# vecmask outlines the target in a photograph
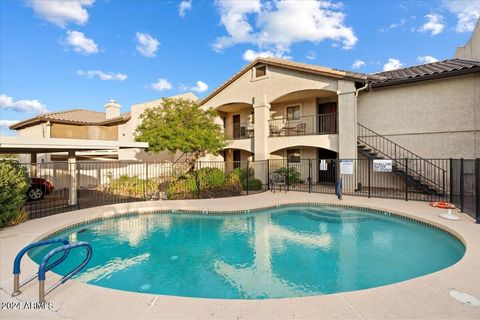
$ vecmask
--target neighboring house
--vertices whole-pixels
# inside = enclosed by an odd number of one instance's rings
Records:
[[[57,112],[46,113],[20,122],[9,127],[13,130],[17,130],[19,136],[25,137],[46,138],[82,139],[91,140],[106,140],[126,142],[133,142],[135,130],[140,122],[140,115],[148,108],[161,106],[162,99],[132,105],[130,112],[120,113],[121,107],[114,99],[105,104],[105,112],[100,112],[81,109],[75,109]],[[171,155],[167,152],[150,156],[142,149],[128,149],[116,151],[99,151],[77,152],[77,160],[130,160],[153,161],[170,161],[175,160],[182,155]],[[37,162],[62,161],[67,160],[67,153],[55,153],[51,154],[37,154]],[[199,100],[193,93],[180,94],[171,98],[179,98]],[[30,161],[22,158],[21,160]]]

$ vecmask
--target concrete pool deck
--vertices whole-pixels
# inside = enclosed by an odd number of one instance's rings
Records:
[[[438,214],[446,211],[430,207],[427,202],[422,202],[345,196],[342,202],[331,195],[303,193],[299,192],[275,193],[267,192],[248,196],[214,199],[140,202],[103,206],[64,213],[30,221],[0,231],[0,296],[3,308],[19,306],[23,309],[0,309],[1,319],[215,319],[480,319],[480,307],[459,302],[450,296],[449,291],[454,290],[480,298],[480,227],[469,215],[458,213],[461,221],[450,221],[439,218]],[[72,280],[61,286],[45,297],[53,305],[51,309],[38,310],[25,308],[25,302],[38,302],[38,282],[34,281],[23,287],[21,296],[11,297],[13,285],[12,264],[16,253],[24,246],[62,228],[86,220],[139,210],[151,211],[157,209],[229,210],[243,210],[297,202],[330,203],[366,207],[398,213],[439,226],[460,237],[467,247],[465,255],[458,263],[446,269],[421,277],[390,285],[364,290],[309,297],[262,300],[224,300],[176,297],[120,291],[91,285]],[[38,266],[26,255],[22,263],[22,274],[28,276],[38,270]],[[47,276],[46,288],[61,277],[50,272]]]

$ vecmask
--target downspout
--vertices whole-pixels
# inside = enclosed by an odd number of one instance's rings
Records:
[[[358,96],[360,91],[363,91],[369,88],[370,84],[367,80],[364,86],[357,89],[356,89],[355,93],[354,106],[355,110],[354,114],[355,116],[354,120],[355,130],[354,129],[355,135],[355,142],[357,145],[358,138],[357,133],[358,135],[358,122],[357,118],[358,108]],[[355,165],[355,191],[361,191],[359,190],[358,189],[358,159],[356,156]]]

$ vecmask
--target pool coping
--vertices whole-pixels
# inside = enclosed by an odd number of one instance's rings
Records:
[[[49,317],[64,316],[76,318],[90,317],[79,312],[68,293],[71,289],[79,296],[103,318],[134,317],[140,318],[161,316],[168,318],[192,318],[192,311],[187,309],[195,305],[200,312],[194,314],[196,318],[210,318],[208,312],[215,310],[213,318],[234,318],[238,316],[245,318],[310,318],[322,316],[326,318],[404,318],[409,314],[414,318],[435,318],[435,315],[442,318],[480,318],[480,307],[462,304],[451,298],[445,291],[445,283],[456,278],[454,289],[480,297],[480,289],[472,284],[480,284],[479,262],[480,250],[469,244],[480,243],[480,226],[473,223],[473,219],[462,213],[460,222],[453,222],[438,218],[439,209],[428,207],[427,203],[422,202],[381,199],[371,199],[359,197],[346,197],[340,202],[333,196],[295,192],[290,192],[286,194],[263,193],[243,197],[195,200],[157,201],[112,205],[80,210],[29,221],[21,225],[0,231],[1,250],[0,277],[2,299],[7,299],[11,289],[11,277],[5,269],[10,271],[13,252],[29,242],[43,238],[63,229],[67,229],[78,223],[84,223],[96,219],[106,219],[133,213],[140,214],[171,210],[201,214],[207,209],[210,214],[249,213],[279,206],[320,205],[337,206],[386,212],[429,225],[451,234],[462,242],[466,249],[464,257],[455,264],[445,269],[420,277],[384,286],[362,290],[307,297],[258,300],[212,299],[178,297],[128,292],[90,285],[74,281],[69,282],[46,297],[55,304],[55,312],[47,310],[38,311],[35,315],[44,314]],[[436,287],[442,287],[444,292],[435,292],[443,302],[437,306],[435,299],[416,299],[413,304],[417,304],[417,313],[412,313],[412,301],[403,307],[402,303],[385,308],[389,304],[364,301],[369,296],[384,297],[391,293],[394,300],[409,300],[410,294],[397,296],[399,292],[418,290],[418,285],[427,292]],[[110,313],[103,309],[103,304],[88,298],[89,295],[100,295],[115,304],[121,303],[129,309],[120,314],[116,312]],[[26,318],[32,314],[25,310],[5,310],[8,317],[17,318]],[[25,295],[18,296],[36,301],[35,284],[28,284]],[[28,258],[24,263],[25,274],[35,269],[36,264]],[[131,312],[137,309],[132,303],[132,299],[141,301],[147,307],[137,308],[139,312]],[[217,209],[222,206],[235,207],[228,213]],[[19,242],[12,248],[5,250],[5,245]],[[52,274],[48,276],[53,280],[60,277]],[[270,314],[265,314],[265,308],[271,310]],[[429,308],[421,307],[421,303]],[[377,306],[371,311],[372,305]],[[22,234],[22,229],[28,232]]]

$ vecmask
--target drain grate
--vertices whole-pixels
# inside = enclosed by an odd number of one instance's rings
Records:
[[[461,292],[454,290],[450,290],[449,294],[450,294],[451,297],[458,301],[462,303],[471,305],[475,306],[479,306],[480,304],[480,300],[477,298],[473,296],[466,293]]]

